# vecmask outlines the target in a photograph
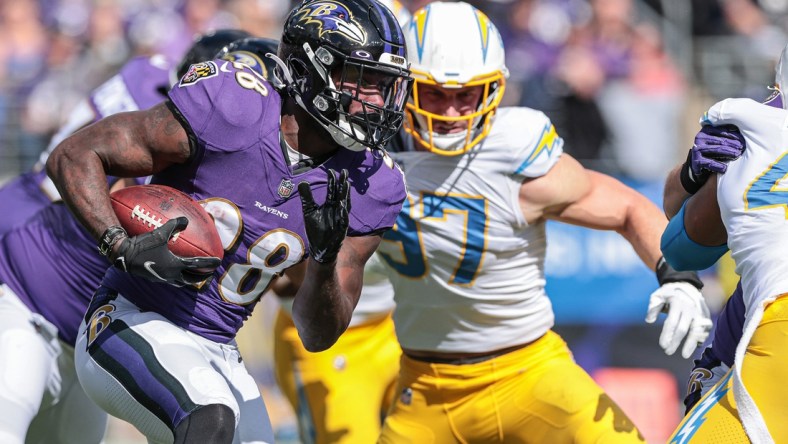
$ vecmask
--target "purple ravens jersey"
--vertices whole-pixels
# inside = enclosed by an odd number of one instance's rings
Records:
[[[0,236],[4,234],[16,226],[21,224],[37,212],[51,202],[48,196],[43,192],[39,186],[40,181],[38,176],[44,172],[28,172],[12,179],[0,188]]]
[[[75,343],[77,331],[91,297],[109,264],[106,259],[98,254],[95,241],[72,215],[63,203],[52,203],[0,238],[0,282],[7,284],[18,296],[20,300],[34,312],[39,313],[58,328],[60,338],[70,345]]]
[[[173,65],[161,55],[149,57],[136,57],[127,62],[119,73],[94,90],[86,101],[80,104],[68,123],[54,136],[50,146],[51,151],[58,143],[81,127],[116,113],[149,108],[165,99],[169,84],[169,74]],[[59,195],[47,177],[43,166],[49,151],[42,155],[37,168],[14,179],[0,189],[0,234],[4,233],[16,225],[24,221],[53,200],[59,200]]]
[[[297,185],[303,181],[310,183],[317,203],[325,202],[328,169],[348,169],[351,188],[351,210],[348,236],[359,236],[377,233],[393,225],[405,196],[403,177],[397,166],[383,152],[339,150],[321,165],[304,171],[293,169],[280,144],[280,117],[282,100],[276,90],[258,74],[245,66],[222,60],[194,64],[169,94],[175,112],[193,139],[196,150],[189,162],[172,166],[152,178],[152,183],[172,186],[201,201],[214,218],[225,249],[224,259],[209,283],[202,288],[173,286],[151,282],[113,268],[108,270],[102,284],[115,290],[144,310],[160,313],[175,324],[212,340],[226,343],[233,338],[272,279],[287,268],[300,262],[310,253],[303,223],[303,215]]]

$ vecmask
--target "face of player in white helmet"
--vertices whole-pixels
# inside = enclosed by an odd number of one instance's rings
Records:
[[[413,76],[415,80],[411,98],[408,104],[404,129],[413,137],[417,147],[444,155],[456,155],[464,153],[480,143],[490,130],[493,116],[502,98],[508,73],[504,61],[504,49],[500,35],[490,20],[479,10],[464,2],[448,3],[434,2],[415,12],[411,21],[404,29]]]

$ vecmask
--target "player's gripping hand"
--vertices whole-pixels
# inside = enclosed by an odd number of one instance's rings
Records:
[[[172,253],[167,246],[169,239],[176,233],[184,230],[188,224],[188,219],[184,217],[178,217],[168,221],[163,225],[149,232],[122,240],[113,261],[113,265],[127,272],[144,278],[151,281],[160,283],[165,282],[174,286],[195,285],[205,281],[222,262],[218,257],[202,257],[186,258],[178,256]]]
[[[655,322],[660,312],[667,313],[667,317],[664,323],[659,342],[666,354],[671,355],[677,350],[682,340],[686,340],[682,349],[682,355],[685,359],[690,357],[697,346],[703,343],[708,336],[712,326],[710,312],[700,291],[703,285],[695,272],[679,272],[674,269],[661,257],[655,269],[660,287],[651,294],[646,319],[647,324]]]
[[[686,161],[682,168],[680,176],[682,185],[688,193],[693,194],[706,182],[712,173],[725,173],[729,162],[740,157],[746,147],[746,143],[738,128],[732,125],[715,126],[707,125],[702,127],[695,137],[693,146],[690,150]]]
[[[335,170],[329,169],[328,174],[326,200],[322,206],[317,205],[314,200],[309,183],[305,182],[299,183],[298,187],[303,209],[305,229],[309,243],[312,257],[320,263],[331,263],[336,259],[349,226],[350,198],[348,178],[348,171],[343,168],[337,180]]]
[[[664,323],[659,342],[666,354],[671,355],[677,350],[682,340],[686,337],[682,351],[682,355],[685,359],[690,357],[698,345],[702,344],[708,336],[712,326],[708,308],[699,290],[689,283],[683,282],[677,282],[663,285],[651,294],[646,322],[653,323],[660,312],[667,312],[667,318]]]

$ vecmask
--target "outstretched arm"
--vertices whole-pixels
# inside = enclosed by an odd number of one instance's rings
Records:
[[[695,273],[679,273],[668,266],[661,258],[660,237],[668,222],[659,208],[642,195],[609,176],[584,169],[572,158],[564,155],[547,175],[523,183],[520,195],[521,207],[529,223],[541,217],[597,229],[614,230],[620,233],[629,241],[645,264],[656,273],[660,287],[651,295],[646,322],[654,322],[659,312],[663,311],[669,313],[660,337],[660,345],[668,355],[674,353],[683,339],[687,337],[682,353],[685,358],[689,357],[699,343],[704,341],[711,327],[708,309],[699,290],[703,285]]]
[[[550,219],[595,229],[616,231],[623,235],[632,245],[640,258],[650,269],[654,269],[660,257],[659,238],[667,223],[667,219],[657,206],[640,193],[609,176],[585,169],[571,156],[563,154],[560,160],[545,176],[525,182],[521,187],[520,196],[521,207],[527,220],[531,223],[540,218]]]
[[[304,222],[310,253],[303,281],[295,296],[293,304],[293,319],[304,347],[313,352],[325,350],[332,346],[348,326],[361,293],[365,264],[377,248],[381,240],[380,235],[373,235],[345,238],[349,223],[349,214],[351,209],[350,190],[347,170],[342,170],[337,178],[335,170],[328,170],[326,201],[323,205],[318,205],[313,198],[310,185],[303,181],[298,187],[304,215]]]

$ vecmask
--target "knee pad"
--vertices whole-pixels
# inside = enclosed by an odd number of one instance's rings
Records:
[[[232,443],[235,430],[235,416],[231,408],[222,404],[211,404],[200,407],[189,414],[176,428],[174,432],[174,444],[204,443],[217,444]]]

